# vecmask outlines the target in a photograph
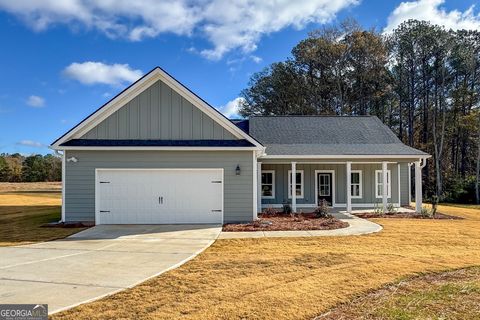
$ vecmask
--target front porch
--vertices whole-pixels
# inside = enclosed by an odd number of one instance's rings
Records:
[[[416,211],[420,212],[422,207],[421,170],[425,164],[425,159],[397,159],[378,161],[351,159],[343,161],[307,160],[286,160],[260,159],[257,163],[257,202],[258,212],[269,207],[280,208],[286,203],[290,204],[294,212],[302,211],[306,212],[314,210],[322,199],[326,200],[335,211],[345,211],[350,213],[356,209],[371,209],[377,207],[385,212],[390,204],[396,207],[411,205],[411,166],[415,165],[415,193]],[[295,180],[294,194],[292,197],[292,180]],[[381,181],[387,181],[386,185]]]

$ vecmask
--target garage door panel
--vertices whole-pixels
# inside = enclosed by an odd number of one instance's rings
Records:
[[[153,169],[131,170],[112,170],[102,169],[98,171],[97,214],[97,224],[156,224],[193,223],[222,223],[223,217],[223,171],[219,169],[179,169],[157,170]]]

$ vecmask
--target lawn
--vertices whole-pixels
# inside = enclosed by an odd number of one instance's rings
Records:
[[[1,184],[0,188],[3,192],[0,195],[0,246],[4,246],[19,245],[63,238],[84,229],[85,228],[51,228],[41,227],[44,223],[59,221],[61,217],[61,193],[42,190],[41,188],[36,188],[32,191],[28,191],[23,187],[14,188],[15,192],[8,192],[5,184]]]
[[[383,319],[387,320],[408,319],[478,319],[480,314],[480,267],[469,268],[439,273],[429,274],[402,280],[396,283],[388,285],[340,306],[320,316],[315,320],[368,319]]]
[[[91,303],[54,315],[53,319],[76,319],[80,318],[99,319],[129,318],[148,319],[311,319],[342,303],[405,277],[426,272],[434,272],[480,265],[480,210],[445,206],[440,206],[439,211],[447,214],[461,216],[463,220],[374,219],[385,227],[382,232],[370,235],[346,237],[274,238],[219,240],[203,253],[183,266],[145,282],[138,286]]]

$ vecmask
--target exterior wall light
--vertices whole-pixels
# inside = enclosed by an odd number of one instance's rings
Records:
[[[74,162],[74,163],[78,162],[78,159],[75,157],[71,157],[66,159],[68,163],[69,162]]]
[[[235,171],[236,175],[240,175],[241,174],[241,170],[239,165],[237,165]]]

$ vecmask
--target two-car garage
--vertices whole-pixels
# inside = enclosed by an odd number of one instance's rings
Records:
[[[223,168],[218,169],[96,169],[95,194],[95,218],[96,224],[156,224],[223,223],[223,194],[224,180]]]

